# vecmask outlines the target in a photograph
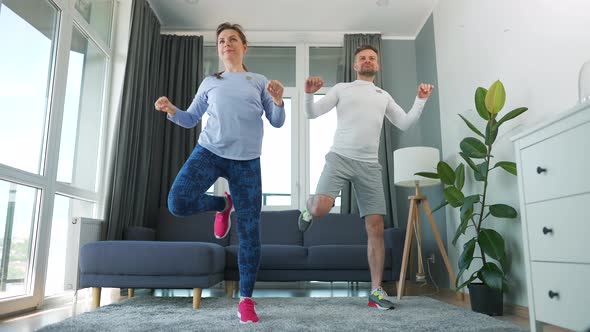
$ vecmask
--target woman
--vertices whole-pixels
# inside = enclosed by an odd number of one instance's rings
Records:
[[[262,114],[275,127],[281,127],[285,119],[282,84],[275,80],[268,81],[263,75],[248,72],[243,63],[243,58],[248,48],[247,41],[241,26],[225,22],[217,27],[218,54],[225,67],[225,71],[209,76],[203,80],[192,103],[186,111],[179,110],[165,97],[160,97],[155,104],[156,109],[166,113],[169,120],[183,127],[190,128],[195,126],[206,111],[210,118],[201,133],[197,145],[177,176],[168,197],[168,207],[173,215],[186,216],[205,211],[217,211],[214,226],[214,233],[217,238],[224,238],[229,232],[231,225],[230,210],[235,203],[239,241],[238,264],[240,276],[240,301],[237,312],[242,323],[257,322],[258,318],[254,308],[255,303],[251,298],[260,261],[260,242],[259,223],[262,200],[260,158],[263,133]],[[227,179],[232,196],[218,197],[204,194],[219,176]]]

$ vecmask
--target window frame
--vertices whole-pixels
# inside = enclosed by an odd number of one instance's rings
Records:
[[[99,213],[99,207],[103,204],[101,200],[104,189],[104,179],[98,175],[96,190],[87,190],[75,187],[70,184],[57,181],[58,164],[69,61],[73,29],[76,28],[106,56],[106,68],[103,86],[101,124],[98,149],[98,173],[102,175],[106,163],[107,119],[109,118],[111,87],[113,49],[86,21],[74,7],[75,0],[44,0],[56,9],[56,32],[52,56],[52,68],[50,79],[48,109],[45,116],[45,134],[42,151],[41,165],[39,175],[2,164],[0,164],[0,179],[40,190],[32,232],[29,265],[31,269],[26,281],[27,294],[0,299],[0,315],[6,315],[11,313],[36,307],[47,301],[51,301],[52,297],[45,298],[45,284],[50,243],[50,236],[55,196],[60,195],[93,203],[97,206],[95,214]],[[118,1],[113,0],[110,40],[114,37],[119,5]]]

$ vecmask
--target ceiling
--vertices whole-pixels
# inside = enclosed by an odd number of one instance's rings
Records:
[[[431,14],[438,0],[148,0],[161,22],[163,30],[174,31],[213,31],[219,23],[227,21],[241,24],[247,32],[257,31],[340,32],[355,32],[380,33],[386,38],[414,39]]]

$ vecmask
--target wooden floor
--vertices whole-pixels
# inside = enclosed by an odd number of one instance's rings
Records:
[[[0,320],[0,332],[8,331],[15,332],[28,332],[60,321],[79,313],[90,311],[90,291],[82,290],[78,297],[79,299],[75,307],[72,300],[61,304],[47,305],[43,308],[31,312]],[[258,287],[252,297],[315,297],[368,296],[370,283],[305,283],[305,287],[298,287],[290,289],[282,288],[275,283]],[[417,296],[428,296],[447,303],[470,309],[469,297],[464,295],[463,299],[454,292],[447,289],[435,290],[428,285],[424,286],[415,284],[409,284],[406,294]],[[496,318],[516,324],[526,329],[529,327],[526,308],[508,305],[505,309],[504,315]],[[120,289],[103,289],[101,299],[102,306],[127,298],[120,295]],[[192,296],[192,290],[171,290],[169,291],[157,291],[155,296]],[[225,296],[224,290],[220,288],[203,290],[202,297],[210,297]],[[546,325],[544,331],[554,332],[569,331],[557,327]],[[135,296],[153,296],[146,290],[137,290]]]

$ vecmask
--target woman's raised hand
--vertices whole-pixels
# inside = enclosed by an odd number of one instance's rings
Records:
[[[173,105],[166,96],[163,96],[158,98],[154,105],[156,110],[167,113],[171,116],[174,116],[176,112],[177,111],[176,106]]]

